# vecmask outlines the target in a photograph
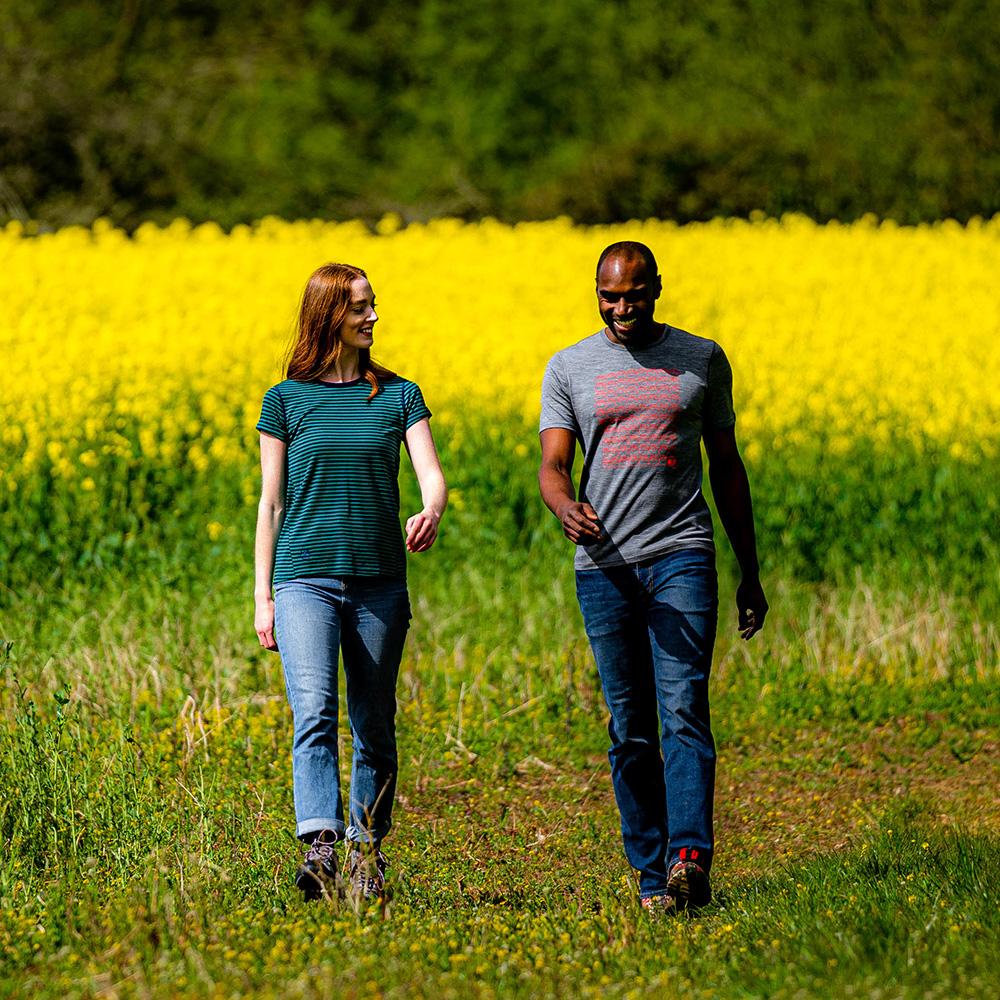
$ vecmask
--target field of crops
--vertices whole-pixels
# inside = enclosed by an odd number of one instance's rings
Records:
[[[657,222],[587,230],[564,221],[508,226],[441,221],[419,226],[262,222],[252,228],[141,227],[132,238],[105,226],[34,236],[12,225],[0,234],[0,767],[0,996],[299,995],[336,991],[345,996],[650,996],[682,991],[705,996],[983,996],[1000,960],[1000,922],[987,888],[1000,883],[997,698],[1000,596],[1000,221],[907,228],[869,223],[821,226],[795,218],[680,226]],[[734,366],[738,434],[753,485],[762,563],[773,610],[766,632],[746,646],[735,641],[730,554],[722,541],[723,613],[712,692],[720,754],[718,903],[701,918],[652,926],[640,911],[619,845],[606,762],[603,704],[572,593],[571,552],[535,490],[540,378],[549,355],[599,328],[592,272],[601,247],[623,237],[651,244],[665,281],[658,317],[722,343]],[[409,563],[415,617],[400,679],[401,796],[389,855],[395,895],[387,912],[300,904],[292,889],[290,726],[277,659],[257,649],[252,627],[252,536],[258,488],[256,423],[263,391],[277,380],[304,279],[328,259],[364,266],[378,296],[375,358],[422,385],[453,496],[438,546]],[[417,488],[403,461],[403,516],[416,510]]]

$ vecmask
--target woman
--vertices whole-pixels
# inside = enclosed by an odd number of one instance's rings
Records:
[[[395,686],[410,615],[399,514],[398,476],[400,444],[405,443],[419,483],[424,508],[406,521],[405,549],[416,554],[433,545],[448,495],[429,425],[430,413],[417,386],[374,363],[370,357],[376,315],[374,293],[363,269],[331,263],[314,271],[306,286],[285,380],[266,391],[259,424],[263,480],[256,535],[255,628],[262,647],[280,651],[294,723],[293,780],[297,835],[307,846],[295,879],[307,900],[335,890],[338,880],[338,843],[348,841],[346,866],[352,893],[365,898],[383,896],[385,864],[380,845],[390,828],[397,769],[395,733]],[[349,812],[346,822],[340,792],[338,749],[338,656],[343,655],[353,754]]]

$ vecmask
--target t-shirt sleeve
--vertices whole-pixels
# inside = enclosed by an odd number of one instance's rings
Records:
[[[727,429],[735,425],[736,421],[732,392],[733,375],[730,364],[723,350],[719,345],[715,345],[709,362],[703,419],[704,429],[710,431]]]
[[[425,403],[420,388],[414,383],[408,383],[404,386],[403,397],[404,430],[408,429],[420,420],[431,417],[432,413]]]
[[[288,444],[288,434],[287,421],[283,402],[277,386],[272,386],[265,394],[262,404],[261,416],[256,426],[257,430],[277,438]]]
[[[540,432],[547,429],[562,428],[579,434],[579,427],[573,407],[569,387],[561,367],[556,358],[552,358],[546,368],[542,382]]]

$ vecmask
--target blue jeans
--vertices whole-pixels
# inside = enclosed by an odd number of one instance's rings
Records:
[[[411,616],[405,578],[338,578],[301,578],[275,586],[275,627],[294,724],[292,763],[297,836],[304,837],[323,829],[334,830],[339,837],[368,844],[380,842],[390,828],[397,773],[395,726],[395,689],[403,647]],[[338,658],[343,653],[348,712],[353,740],[349,825],[345,821],[340,785],[338,738]]]
[[[631,865],[639,872],[641,896],[663,895],[669,869],[684,847],[708,871],[713,851],[713,805],[716,755],[710,725],[708,685],[718,614],[718,593],[714,552],[690,549],[670,553],[652,562],[576,572],[577,594],[611,717],[609,725],[612,782],[620,814],[625,853]]]

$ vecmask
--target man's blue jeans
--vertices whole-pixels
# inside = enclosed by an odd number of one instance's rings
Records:
[[[275,626],[294,723],[292,763],[297,836],[304,837],[323,829],[334,830],[339,837],[362,843],[379,843],[390,828],[397,773],[395,726],[395,689],[403,647],[410,620],[410,607],[404,578],[301,578],[275,586]],[[353,740],[349,825],[345,821],[340,786],[338,740],[338,658],[343,652],[348,712]]]
[[[611,717],[609,725],[612,781],[620,814],[625,853],[631,865],[639,872],[641,896],[664,894],[669,867],[677,860],[682,848],[695,848],[697,861],[708,871],[713,851],[713,804],[716,755],[710,725],[708,685],[718,614],[718,592],[714,552],[686,548],[651,562],[577,572],[577,594]]]

